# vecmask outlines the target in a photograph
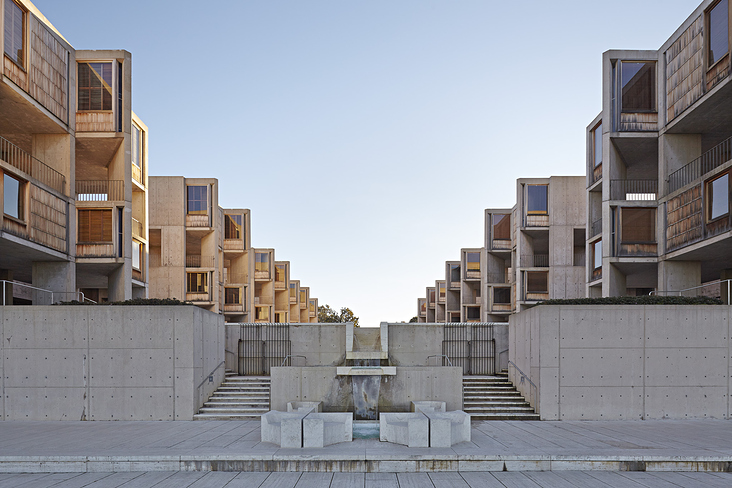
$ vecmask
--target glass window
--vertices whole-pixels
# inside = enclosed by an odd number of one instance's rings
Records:
[[[656,208],[621,208],[621,241],[624,243],[651,243],[656,242]]]
[[[548,293],[548,273],[544,272],[527,272],[526,275],[527,280],[526,287],[527,292],[536,293]]]
[[[242,221],[242,215],[238,214],[225,214],[225,239],[241,239]]]
[[[709,35],[708,54],[709,59],[708,64],[710,67],[728,53],[728,25],[729,21],[728,12],[728,0],[723,0],[718,3],[709,11],[708,16]]]
[[[275,323],[287,323],[287,313],[283,312],[276,312],[275,315]]]
[[[4,174],[3,183],[4,205],[4,214],[19,220],[23,220],[23,195],[21,191],[23,185],[21,181],[7,174]]]
[[[602,242],[603,241],[599,240],[593,244],[593,263],[594,269],[600,269],[602,266]]]
[[[476,252],[466,252],[466,267],[468,272],[475,271],[480,272],[480,253]]]
[[[255,253],[255,272],[269,272],[269,253]]]
[[[262,321],[268,321],[269,319],[269,307],[264,306],[266,307],[257,307],[256,310],[256,319]]]
[[[602,122],[593,130],[592,136],[593,146],[593,157],[594,167],[599,166],[602,162],[603,153],[602,140]]]
[[[510,231],[510,216],[505,214],[495,214],[492,216],[493,222],[493,240],[511,240]]]
[[[4,38],[4,51],[7,56],[22,68],[24,64],[24,40],[25,12],[12,0],[5,0]]]
[[[478,320],[480,317],[480,308],[476,307],[468,307],[467,310],[467,319],[470,320]]]
[[[284,282],[286,278],[286,272],[285,265],[281,264],[277,264],[275,267],[275,281],[280,282]]]
[[[141,243],[133,240],[132,243],[132,267],[137,270],[141,270],[141,255],[143,247]]]
[[[424,299],[419,299],[419,307],[421,315],[426,313],[426,300]]]
[[[112,68],[112,63],[78,63],[78,110],[83,111],[111,111],[113,102],[112,85],[113,81]]]
[[[303,289],[301,289],[300,292],[300,303],[304,304],[307,303],[308,299],[307,298],[307,290]]]
[[[548,185],[528,185],[527,190],[527,195],[528,203],[527,210],[529,214],[544,214],[548,213]]]
[[[494,295],[493,300],[494,304],[511,304],[511,297],[510,288],[494,288]]]
[[[240,304],[240,288],[225,288],[225,304]]]
[[[187,186],[187,213],[190,214],[206,215],[207,213],[208,205],[207,186]]]
[[[459,283],[461,278],[460,277],[460,265],[457,265],[453,264],[451,265],[450,266],[450,279],[452,283]]]
[[[438,293],[439,301],[444,301],[446,296],[446,290],[445,283],[440,283],[438,286]]]
[[[309,303],[309,312],[314,313],[316,310],[315,304],[315,300],[310,300]]]
[[[187,293],[208,293],[208,273],[187,273]]]
[[[436,294],[435,290],[429,290],[429,303],[430,305],[434,305],[436,296]]]
[[[78,234],[77,238],[78,242],[106,242],[111,243],[113,234],[112,209],[78,209]]]
[[[143,133],[137,126],[133,124],[132,141],[132,149],[131,151],[132,163],[139,168],[142,168],[143,141]]]
[[[656,62],[629,62],[623,61],[621,69],[622,83],[621,81],[622,93],[621,103],[623,112],[654,112],[656,109]]]
[[[291,298],[297,298],[297,284],[295,283],[290,283],[289,288],[290,288],[290,292],[289,294]]]
[[[709,209],[709,220],[713,220],[729,213],[729,174],[724,174],[708,183]]]

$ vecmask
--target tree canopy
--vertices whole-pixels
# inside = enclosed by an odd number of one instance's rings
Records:
[[[326,305],[318,307],[318,322],[323,323],[340,323],[353,322],[355,327],[359,327],[359,319],[350,308],[342,307],[339,312],[337,312],[331,308],[327,303]]]

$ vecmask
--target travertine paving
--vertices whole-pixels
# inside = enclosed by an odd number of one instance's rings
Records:
[[[146,472],[90,473],[16,474],[0,474],[0,488],[18,487],[81,488],[161,488],[165,487],[184,488],[404,488],[512,488],[516,487],[579,488],[595,487],[599,488],[620,487],[640,488],[657,487],[711,488],[732,486],[732,473],[664,472],[653,473],[588,471],[566,471],[562,472],[502,472],[492,473],[480,472],[464,473],[450,472],[428,473],[308,473],[228,472]]]
[[[271,472],[278,471],[363,472],[460,472],[463,478],[471,471],[585,471],[589,470],[630,471],[732,471],[732,422],[721,420],[689,420],[685,421],[615,421],[555,422],[508,421],[480,422],[473,424],[472,441],[454,445],[450,448],[411,448],[370,439],[337,444],[320,449],[284,449],[260,441],[259,422],[245,421],[148,422],[0,422],[0,473],[21,472],[57,472],[248,471]]]

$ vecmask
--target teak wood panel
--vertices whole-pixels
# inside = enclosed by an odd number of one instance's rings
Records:
[[[114,249],[114,245],[110,243],[111,244],[76,244],[76,253],[77,257],[115,257]]]
[[[724,57],[706,72],[706,87],[707,91],[711,89],[728,76],[730,65],[730,56],[728,52]]]
[[[186,214],[186,227],[209,227],[209,215],[204,215]]]
[[[667,226],[666,230],[667,250],[674,250],[702,239],[703,225],[703,209],[702,202],[701,185],[697,185],[669,200],[666,205],[667,213]]]
[[[624,243],[620,243],[619,256],[657,256],[657,244],[655,243],[634,244]]]
[[[620,113],[620,131],[654,131],[658,130],[658,113]]]
[[[545,227],[549,225],[549,219],[548,215],[545,214],[541,215],[526,215],[526,227]]]
[[[111,112],[76,112],[76,132],[114,132],[114,114]]]
[[[68,56],[68,52],[47,28],[36,17],[31,17],[30,68],[30,79],[29,94],[62,121],[68,122]]]
[[[691,25],[669,48],[666,52],[667,104],[667,118],[670,122],[703,95],[703,50],[704,46],[703,29],[704,24],[703,16],[699,16]]]
[[[20,87],[23,91],[28,91],[28,81],[26,72],[12,61],[11,59],[4,55],[4,72],[7,77],[14,83]]]
[[[1,221],[3,222],[2,230],[11,234],[23,238],[28,238],[27,226],[26,224],[17,222],[9,218],[5,218]]]
[[[62,252],[67,252],[67,205],[65,201],[34,185],[30,186],[30,240]]]

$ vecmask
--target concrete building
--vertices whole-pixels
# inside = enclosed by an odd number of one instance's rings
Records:
[[[485,242],[482,248],[461,249],[461,260],[446,262],[444,281],[436,281],[434,287],[428,287],[426,297],[418,299],[418,322],[506,322],[510,314],[527,308],[549,298],[575,298],[584,296],[585,242],[585,216],[583,176],[556,176],[548,178],[517,179],[517,204],[511,209],[485,209]]]
[[[189,178],[170,176],[155,176],[150,178],[150,296],[157,298],[175,298],[192,302],[201,308],[226,315],[226,322],[293,323],[317,322],[317,299],[309,297],[309,289],[290,279],[290,262],[276,261],[274,249],[251,248],[251,215],[249,209],[224,209],[218,206],[218,180],[214,178]]]
[[[730,65],[730,24],[728,0],[708,0],[703,2],[659,49],[646,51],[614,50],[603,53],[603,111],[587,126],[587,254],[587,292],[589,296],[619,296],[683,290],[729,278],[732,267],[732,225],[729,193],[731,160],[730,139],[732,128]]]
[[[0,37],[3,54],[3,75],[0,81],[0,180],[0,278],[3,282],[5,303],[47,303],[81,298],[79,292],[95,300],[122,300],[146,295],[147,283],[146,259],[147,235],[147,128],[131,111],[131,54],[125,51],[76,51],[28,0],[5,0],[0,7],[4,35]]]

